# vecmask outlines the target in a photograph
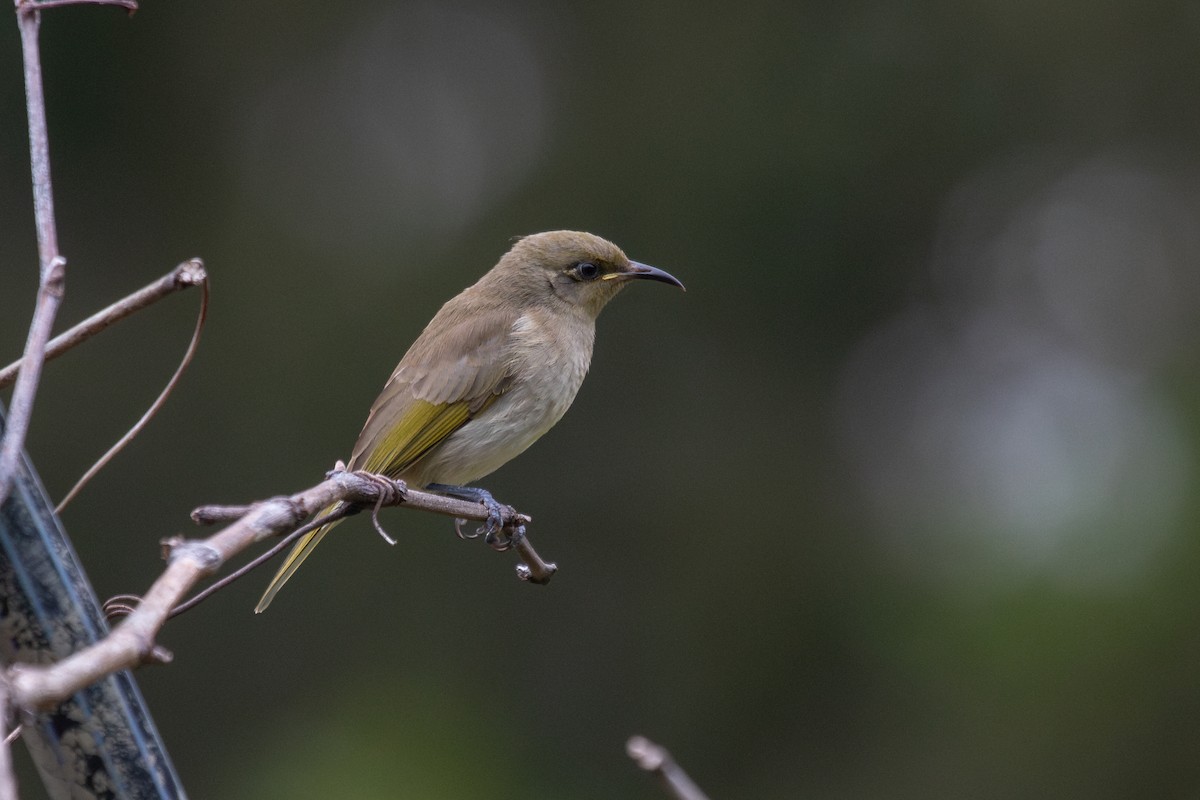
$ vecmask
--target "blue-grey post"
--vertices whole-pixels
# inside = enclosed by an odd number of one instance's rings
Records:
[[[27,456],[23,454],[12,493],[0,511],[0,659],[5,664],[54,662],[97,641],[109,631],[97,599],[68,538]],[[126,800],[161,800],[186,797],[135,681],[129,671],[122,671],[86,688],[52,710],[40,712],[25,724],[20,738],[26,743],[51,798],[99,797]],[[0,431],[4,423],[3,410],[0,406]]]

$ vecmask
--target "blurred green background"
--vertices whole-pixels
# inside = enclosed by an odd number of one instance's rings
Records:
[[[1171,2],[663,3],[147,2],[137,16],[91,7],[47,11],[42,35],[60,241],[70,266],[61,328],[198,254],[212,272],[213,306],[199,357],[162,415],[64,514],[100,596],[143,591],[159,571],[158,539],[193,529],[186,514],[199,503],[246,501],[309,486],[349,450],[377,390],[438,305],[491,267],[513,235],[564,227],[592,230],[683,279],[688,294],[637,285],[602,315],[592,372],[572,410],[552,433],[484,484],[535,518],[530,536],[563,570],[545,589],[518,583],[511,558],[455,539],[448,520],[393,509],[382,517],[401,545],[388,549],[363,519],[342,526],[262,617],[250,614],[268,572],[222,593],[164,630],[176,663],[138,675],[185,784],[194,797],[661,798],[622,752],[635,732],[663,742],[713,798],[1195,797],[1200,785],[1200,506],[1195,489],[1200,429],[1200,157],[1200,4]],[[56,498],[150,404],[184,349],[198,298],[190,292],[145,312],[47,368],[28,448]],[[7,361],[19,353],[31,313],[36,266],[17,30],[0,28],[0,338]]]

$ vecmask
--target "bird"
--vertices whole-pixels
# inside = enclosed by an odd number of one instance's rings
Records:
[[[562,418],[577,394],[591,363],[597,315],[626,285],[635,280],[659,281],[684,289],[681,281],[663,270],[630,260],[618,246],[599,236],[580,231],[558,230],[519,237],[488,273],[444,304],[407,351],[373,404],[346,467],[405,481],[407,485],[484,503],[489,512],[488,533],[494,533],[501,508],[486,490],[471,485],[526,450]],[[294,546],[265,591],[254,612],[261,613],[339,519],[305,534]],[[316,519],[331,513],[337,504],[321,511]]]

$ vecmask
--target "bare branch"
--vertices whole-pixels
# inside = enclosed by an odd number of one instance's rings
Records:
[[[202,294],[200,307],[192,337],[182,359],[173,374],[156,399],[137,422],[88,469],[56,507],[55,513],[60,513],[91,479],[102,469],[131,441],[139,434],[164,405],[193,359],[198,349],[201,334],[204,328],[209,304],[209,285],[204,276],[204,269],[197,258],[180,267],[198,263],[201,277]]]
[[[519,579],[542,586],[548,582],[559,569],[554,562],[546,562],[538,554],[527,536],[523,536],[516,542],[515,547],[518,555],[524,563],[516,568]]]
[[[194,523],[198,525],[211,525],[226,522],[231,522],[245,515],[250,509],[251,505],[205,505],[194,509],[190,515]]]
[[[633,736],[628,741],[626,747],[627,754],[641,769],[658,775],[668,795],[675,800],[708,800],[707,796],[678,765],[665,748],[641,736]]]
[[[480,505],[473,502],[409,488],[405,506],[464,520],[486,521],[486,514],[480,515]],[[518,576],[521,580],[540,585],[548,583],[558,569],[557,563],[544,561],[537,552],[528,537],[521,537],[513,546],[524,563],[516,568]],[[248,512],[251,506],[237,505],[205,505],[191,511],[192,520],[199,525],[209,525],[236,520]],[[525,524],[531,521],[530,517],[518,514],[509,506],[510,518],[514,524]]]
[[[6,500],[11,489],[31,419],[34,401],[54,321],[65,293],[66,260],[59,254],[54,208],[39,40],[40,8],[65,4],[66,0],[47,0],[40,3],[29,0],[16,0],[16,16],[21,37],[26,94],[35,223],[39,257],[39,285],[35,307],[22,358],[23,367],[17,377],[6,426],[0,441],[0,505]],[[137,6],[131,0],[88,0],[121,5],[133,11]]]
[[[48,342],[45,352],[45,361],[54,359],[106,329],[111,325],[177,291],[207,283],[207,274],[203,262],[197,257],[177,265],[173,270],[152,283],[99,311]],[[0,389],[12,384],[20,371],[23,360],[17,360],[0,370]]]
[[[138,8],[137,0],[17,0],[16,5],[21,9],[43,9],[74,5],[90,4],[95,5],[110,5],[125,8],[131,16]]]
[[[17,21],[21,36],[26,93],[35,218],[39,254],[43,280],[58,252],[58,248],[50,172],[49,148],[39,42],[40,15],[36,6],[23,2],[17,5]]]
[[[334,520],[343,518],[352,512],[347,508],[313,520],[291,532],[272,547],[235,571],[212,584],[172,609],[168,619],[173,618],[191,609],[209,597],[280,554],[302,536]],[[129,613],[140,599],[134,598],[134,606],[126,603],[124,607],[117,606],[118,616]],[[377,504],[377,508],[388,496],[388,492],[381,492]],[[119,600],[127,600],[128,596],[123,596]],[[111,612],[109,618],[115,618]],[[110,603],[105,603],[106,610]]]
[[[237,520],[205,540],[174,539],[164,542],[169,566],[141,599],[105,639],[52,665],[15,665],[8,670],[7,679],[13,707],[22,709],[47,708],[107,675],[161,657],[154,644],[158,632],[180,602],[198,582],[219,570],[227,561],[250,546],[293,529],[316,512],[340,501],[365,505],[398,505],[459,518],[486,521],[489,513],[483,504],[407,489],[402,482],[367,473],[334,471],[321,484],[291,496],[277,497],[245,507]],[[529,518],[506,506],[503,522],[509,529],[528,522]],[[204,507],[192,513],[194,518],[211,519],[210,508],[221,514],[229,507]]]
[[[14,481],[18,463],[28,429],[47,342],[65,291],[65,260],[59,253],[54,215],[44,97],[38,38],[41,14],[27,5],[17,5],[17,19],[21,37],[25,78],[33,192],[40,267],[37,300],[25,347],[23,359],[25,366],[17,381],[11,402],[10,412],[0,445],[0,506],[6,500]]]
[[[0,736],[2,740],[0,744],[0,798],[18,798],[16,778],[12,768],[11,744],[20,728],[18,724],[11,733],[8,726],[15,723],[10,719],[10,707],[7,701],[9,691],[4,682],[0,680]]]

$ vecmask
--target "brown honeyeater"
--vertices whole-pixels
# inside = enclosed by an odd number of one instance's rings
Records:
[[[406,481],[408,485],[480,500],[499,508],[485,491],[464,486],[493,472],[545,434],[568,410],[590,366],[597,315],[630,280],[649,279],[684,287],[680,281],[664,271],[630,260],[616,245],[595,235],[573,231],[553,231],[521,237],[487,274],[443,306],[405,354],[374,403],[347,466]],[[316,529],[299,540],[267,588],[255,610],[260,613],[337,521]]]

